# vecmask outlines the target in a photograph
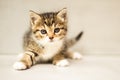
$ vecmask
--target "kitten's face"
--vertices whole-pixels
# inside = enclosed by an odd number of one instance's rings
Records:
[[[57,12],[46,13],[40,14],[36,13],[32,11],[30,11],[30,15],[31,23],[32,27],[31,27],[33,34],[37,40],[44,40],[48,42],[52,42],[57,41],[62,39],[66,36],[67,30],[67,24],[66,13],[66,9],[62,9],[61,11]]]

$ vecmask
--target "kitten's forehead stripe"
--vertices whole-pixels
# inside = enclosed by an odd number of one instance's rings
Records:
[[[52,27],[52,25],[55,21],[55,17],[56,13],[52,12],[48,13],[45,13],[41,14],[45,24],[50,27],[51,25]]]

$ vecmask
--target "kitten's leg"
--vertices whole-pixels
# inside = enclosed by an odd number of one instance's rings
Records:
[[[64,66],[68,66],[69,64],[69,63],[67,59],[66,60],[63,54],[58,54],[54,56],[53,60],[53,64],[57,66],[64,67]]]
[[[18,70],[22,70],[30,68],[34,63],[35,65],[36,60],[35,62],[35,54],[31,52],[26,52],[23,54],[21,54],[18,61],[14,63],[13,68]]]
[[[65,54],[65,55],[67,58],[76,59],[82,59],[82,55],[78,52],[67,51]]]

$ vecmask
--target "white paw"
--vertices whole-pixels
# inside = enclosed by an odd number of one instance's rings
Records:
[[[70,65],[69,64],[68,60],[64,59],[65,60],[60,60],[60,61],[56,63],[56,65],[62,67]]]
[[[24,63],[19,61],[20,62],[15,62],[13,66],[14,69],[21,70],[28,68],[27,67]]]
[[[81,59],[82,57],[82,56],[79,52],[74,52],[73,55],[73,57],[71,58],[76,59]]]

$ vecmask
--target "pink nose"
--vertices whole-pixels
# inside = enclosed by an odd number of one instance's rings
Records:
[[[55,37],[50,37],[48,38],[52,40],[54,38]]]

